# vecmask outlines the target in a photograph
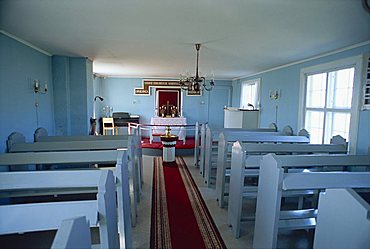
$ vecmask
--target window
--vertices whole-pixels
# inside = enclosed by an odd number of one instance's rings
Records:
[[[299,119],[300,127],[305,128],[310,134],[311,143],[319,144],[326,143],[330,143],[330,139],[336,135],[340,135],[355,146],[357,138],[358,108],[358,100],[359,84],[355,81],[361,73],[361,60],[356,57],[310,68],[301,70],[301,103]],[[354,147],[350,150],[354,153]]]
[[[334,135],[340,135],[348,141],[349,135],[350,118],[352,98],[354,74],[354,67],[334,71],[315,74],[307,76],[305,127],[310,133],[312,143],[330,143],[330,138]]]
[[[245,109],[249,108],[252,105],[254,109],[258,109],[259,105],[259,92],[260,80],[259,78],[257,79],[249,80],[242,83],[241,88],[240,107],[240,108]]]

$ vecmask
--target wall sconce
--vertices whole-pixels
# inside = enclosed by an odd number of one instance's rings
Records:
[[[281,96],[280,90],[270,90],[270,99],[273,100],[278,100]]]
[[[46,94],[48,90],[46,81],[43,87],[41,84],[37,81],[39,80],[34,80],[33,89],[34,87],[34,92],[37,93]]]

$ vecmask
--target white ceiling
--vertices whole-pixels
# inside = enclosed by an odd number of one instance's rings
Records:
[[[219,79],[230,79],[252,74],[271,68],[300,60],[370,40],[370,14],[363,9],[360,0],[231,0],[227,1],[215,0],[108,0],[104,1],[98,0],[0,0],[0,29],[12,34],[52,54],[88,57],[94,61],[94,72],[107,76],[162,77],[178,77],[179,73],[188,71],[193,75],[195,70],[195,43],[203,43],[200,53],[200,70],[203,74],[212,73]]]

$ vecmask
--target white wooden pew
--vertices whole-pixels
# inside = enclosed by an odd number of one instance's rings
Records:
[[[4,205],[0,205],[0,234],[7,234],[49,230],[57,229],[62,220],[78,216],[86,216],[92,226],[99,226],[101,248],[119,248],[118,240],[117,215],[116,206],[115,185],[113,172],[109,170],[101,171],[93,170],[91,171],[66,171],[62,172],[52,171],[14,172],[5,172],[0,174],[1,190],[12,191],[30,189],[35,190],[39,189],[62,188],[73,188],[96,187],[98,192],[96,200],[71,201],[51,202]]]
[[[100,135],[97,141],[94,136],[58,137],[59,136],[53,137],[57,140],[53,142],[47,142],[25,143],[25,137],[20,133],[14,132],[9,137],[7,142],[8,146],[8,152],[12,153],[29,152],[41,152],[76,151],[89,150],[93,151],[110,150],[114,150],[120,148],[128,148],[129,157],[128,168],[131,176],[130,180],[132,200],[132,224],[136,226],[137,218],[137,204],[140,200],[141,179],[139,171],[134,162],[135,156],[134,154],[135,150],[134,139],[132,135],[122,136],[110,136],[113,137],[121,137],[121,139],[104,140],[102,140]],[[122,140],[123,137],[126,140]]]
[[[325,144],[327,145],[312,144],[243,144],[239,142],[235,142],[232,148],[231,171],[226,170],[226,176],[230,174],[228,210],[228,224],[231,225],[233,233],[236,238],[239,238],[240,234],[241,220],[254,220],[254,212],[249,214],[247,218],[242,217],[242,211],[243,199],[248,198],[257,198],[257,186],[245,186],[245,177],[252,177],[258,179],[259,172],[258,168],[263,155],[268,153],[283,154],[347,154],[347,145],[344,139],[335,138],[336,142],[340,141],[340,144]],[[295,191],[286,194],[290,197],[295,196],[301,197],[300,195],[309,195],[314,191]],[[302,207],[304,199],[300,198],[300,202],[298,206]]]
[[[89,221],[87,221],[85,215],[80,217],[72,218],[63,220],[60,226],[57,231],[52,244],[51,249],[73,249],[80,248],[91,249],[91,238]]]
[[[217,161],[216,163],[217,167],[216,178],[216,192],[218,203],[220,207],[224,207],[225,183],[225,177],[230,173],[225,171],[230,168],[231,156],[231,152],[232,144],[236,141],[240,141],[244,143],[277,143],[281,144],[285,143],[294,144],[309,144],[309,138],[302,136],[282,136],[275,133],[260,133],[256,134],[252,133],[228,133],[224,134],[222,131],[219,136]]]
[[[207,147],[212,149],[212,146],[217,149],[217,143],[218,137],[220,132],[225,131],[236,132],[240,131],[241,132],[247,131],[248,132],[277,132],[277,127],[275,123],[270,124],[269,128],[246,129],[234,128],[229,128],[217,129],[211,130],[211,129],[206,122],[205,124],[202,124],[200,131],[201,142],[200,145],[200,157],[199,161],[200,175],[201,173],[203,177],[204,176],[204,172],[206,156],[206,151]],[[212,156],[212,154],[207,154],[208,161],[210,156]]]
[[[333,155],[323,156],[318,156],[314,155],[308,156],[303,155],[297,156],[279,156],[272,154],[264,155],[261,162],[257,200],[256,216],[253,243],[253,248],[276,248],[277,244],[277,236],[279,228],[290,229],[311,229],[316,227],[315,213],[314,210],[300,210],[280,211],[281,201],[283,191],[294,190],[319,189],[346,188],[370,188],[370,172],[317,172],[285,173],[287,168],[296,168],[325,167],[329,170],[333,167],[344,166],[361,167],[370,165],[370,156]],[[337,207],[338,210],[343,207]]]
[[[219,137],[220,133],[231,134],[239,134],[241,135],[246,134],[263,135],[268,134],[272,136],[277,135],[277,136],[286,135],[288,136],[294,134],[290,126],[284,127],[283,132],[276,132],[276,125],[271,125],[272,128],[261,128],[249,130],[241,129],[236,129],[232,128],[211,130],[210,127],[207,127],[205,133],[205,145],[201,147],[204,151],[204,163],[200,165],[200,172],[203,176],[208,186],[210,185],[211,169],[216,168],[217,162],[218,145]]]
[[[34,142],[67,142],[78,141],[78,143],[75,143],[72,148],[76,149],[80,148],[85,149],[79,146],[84,146],[85,142],[91,142],[91,146],[95,146],[97,150],[98,149],[114,149],[119,144],[118,140],[123,141],[127,141],[127,147],[131,149],[129,153],[130,157],[134,158],[133,163],[134,169],[136,174],[137,174],[136,178],[138,179],[137,183],[141,183],[136,185],[136,188],[139,193],[141,193],[142,181],[142,160],[141,139],[136,132],[128,135],[115,135],[93,136],[49,136],[47,130],[41,127],[35,130],[34,137]],[[138,201],[140,201],[140,195],[137,195]],[[107,141],[105,142],[95,142],[97,141]],[[43,145],[44,148],[49,145]],[[113,148],[108,148],[111,146]]]
[[[318,209],[317,222],[315,233],[313,248],[318,249],[325,249],[329,248],[344,249],[350,248],[355,249],[359,249],[368,248],[370,245],[370,204],[352,189],[328,189],[320,194]]]
[[[131,219],[136,217],[135,210],[130,208],[130,198],[128,172],[127,149],[120,149],[118,150],[90,151],[73,151],[51,152],[8,153],[0,155],[0,165],[16,167],[29,164],[65,164],[110,163],[114,163],[117,165],[113,168],[109,168],[82,170],[77,171],[81,173],[71,181],[72,186],[78,186],[79,182],[83,183],[84,176],[96,172],[110,170],[114,171],[118,209],[118,224],[120,235],[120,244],[130,246],[131,244]],[[0,173],[0,187],[3,187],[0,197],[32,196],[39,195],[67,194],[76,193],[76,190],[62,186],[55,189],[49,190],[45,187],[42,191],[28,190],[22,190],[22,184],[29,184],[31,189],[33,182],[37,183],[38,179],[29,179],[29,181],[9,181],[10,184],[17,183],[21,192],[6,191],[4,183],[8,178],[8,174],[20,173],[28,176],[31,174],[44,174],[44,175],[56,173],[60,175],[67,174],[78,170],[64,170],[62,171],[38,171],[16,172],[8,172]],[[85,189],[78,189],[77,193],[94,193],[95,190]],[[63,180],[71,179],[66,176]],[[131,201],[131,204],[137,202]]]

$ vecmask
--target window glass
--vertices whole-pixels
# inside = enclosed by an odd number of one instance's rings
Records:
[[[337,112],[327,112],[326,117],[326,126],[325,130],[326,132],[324,142],[326,143],[330,143],[330,140],[333,136],[338,135],[342,136],[344,138],[348,141],[349,135],[350,119],[350,115],[349,113]]]
[[[307,79],[307,91],[306,106],[309,107],[316,108],[320,108],[324,107],[325,103],[326,83],[327,74],[325,73],[320,73],[322,74],[317,74],[308,76]]]
[[[306,111],[306,121],[305,126],[308,131],[309,131],[310,135],[310,142],[314,144],[321,144],[322,142],[323,131],[324,117],[324,112],[316,111]]]
[[[353,87],[354,73],[354,68],[348,68],[350,69],[345,69],[337,71],[331,72],[329,73],[328,82],[329,88],[331,90],[328,96],[328,108],[343,108],[350,109],[351,107]]]
[[[250,80],[246,82],[243,82],[241,88],[241,93],[240,108],[244,109],[248,109],[252,107],[249,105],[251,105],[256,109],[258,109],[259,101],[259,79],[255,79],[257,80]]]

